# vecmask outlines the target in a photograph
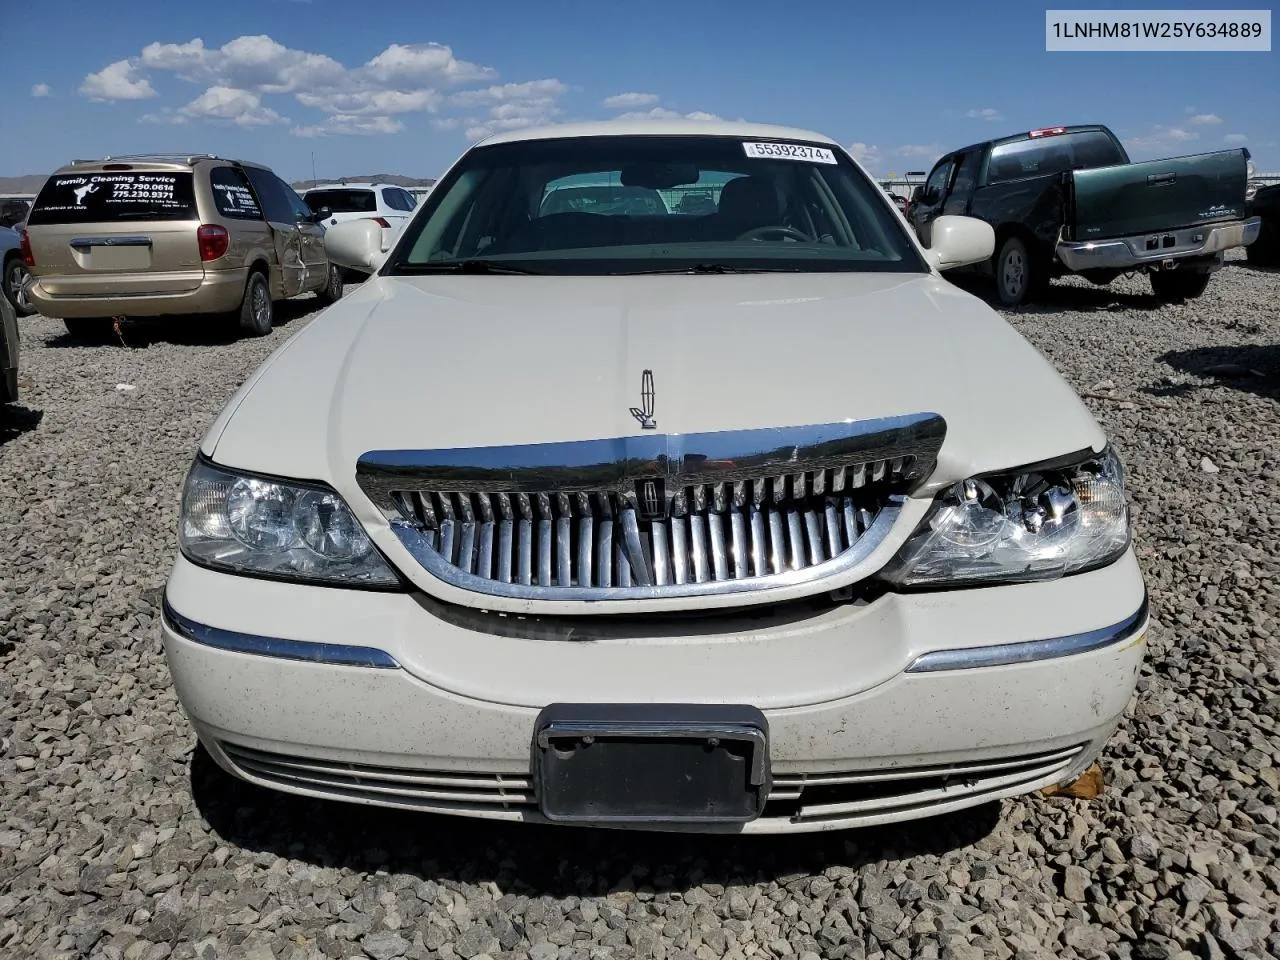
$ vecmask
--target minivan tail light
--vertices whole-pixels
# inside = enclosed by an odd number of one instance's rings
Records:
[[[229,234],[226,228],[219,225],[204,224],[199,227],[197,232],[201,261],[215,261],[225,255],[229,248]]]
[[[35,267],[35,261],[28,233],[24,228],[18,231],[20,243],[20,255],[23,262],[27,267]]]

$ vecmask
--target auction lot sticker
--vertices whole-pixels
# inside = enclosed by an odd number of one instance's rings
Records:
[[[743,147],[747,156],[762,159],[785,159],[828,164],[837,164],[837,160],[832,150],[803,144],[768,142],[744,142]]]

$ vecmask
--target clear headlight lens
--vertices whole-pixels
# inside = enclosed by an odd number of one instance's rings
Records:
[[[399,580],[375,548],[340,496],[330,490],[305,484],[286,483],[239,475],[198,460],[190,471],[184,491],[180,524],[180,544],[183,554],[196,563],[239,572],[285,578],[373,587],[397,587]]]
[[[937,586],[982,581],[1021,581],[1049,579],[1108,564],[1129,547],[1130,537],[1122,463],[1109,446],[1101,453],[1077,465],[965,480],[939,496],[923,522],[882,575],[899,586]]]

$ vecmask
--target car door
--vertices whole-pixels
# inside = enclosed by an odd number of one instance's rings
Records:
[[[301,255],[304,266],[300,289],[307,290],[321,290],[327,282],[328,262],[324,244],[325,228],[316,218],[310,208],[298,193],[287,183],[277,177],[277,182],[292,210],[295,226],[299,233]]]
[[[912,201],[910,214],[913,227],[922,244],[928,247],[931,241],[931,223],[940,214],[956,165],[956,155],[950,154],[938,161],[920,191],[920,196]]]
[[[267,170],[245,165],[244,170],[254,188],[271,229],[277,264],[278,278],[272,277],[272,293],[274,297],[285,298],[296,296],[305,289],[307,268],[302,249],[302,236],[293,206],[285,190],[286,184]]]

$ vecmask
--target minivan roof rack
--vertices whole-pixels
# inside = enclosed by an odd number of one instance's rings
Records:
[[[190,162],[199,159],[223,159],[218,156],[206,153],[178,152],[149,152],[145,153],[120,155],[111,155],[98,159],[78,159],[72,162],[76,164],[124,161],[141,161],[146,160]]]

